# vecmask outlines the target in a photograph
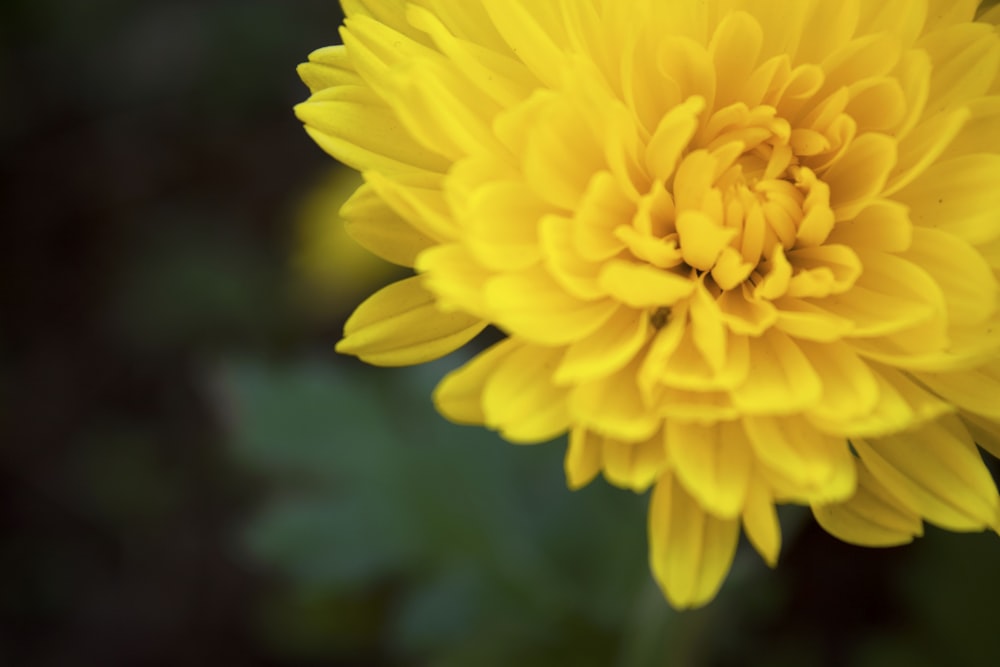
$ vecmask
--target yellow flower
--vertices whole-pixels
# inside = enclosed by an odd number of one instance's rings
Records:
[[[600,472],[613,484],[638,491],[652,487],[649,527],[651,569],[669,601],[678,608],[704,604],[715,595],[731,564],[741,527],[769,565],[781,549],[775,503],[807,504],[825,530],[848,542],[871,546],[902,544],[921,534],[923,520],[959,532],[1000,526],[1000,498],[975,443],[1000,456],[1000,82],[1000,42],[993,10],[975,23],[975,0],[660,1],[656,0],[344,0],[343,45],[320,49],[299,70],[314,94],[296,112],[320,147],[363,174],[365,182],[342,211],[358,241],[387,260],[417,269],[415,275],[373,294],[349,319],[339,350],[378,365],[414,364],[452,352],[492,323],[507,337],[443,379],[434,395],[439,411],[456,422],[486,425],[515,443],[541,442],[569,432],[566,470],[570,486],[579,488]]]

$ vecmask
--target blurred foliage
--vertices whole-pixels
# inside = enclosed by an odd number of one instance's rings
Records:
[[[513,447],[484,430],[448,424],[434,413],[428,396],[436,378],[462,361],[462,354],[418,369],[371,369],[321,358],[277,365],[248,361],[223,366],[219,376],[236,459],[258,474],[271,488],[246,530],[250,558],[284,574],[290,584],[278,600],[267,599],[259,618],[273,650],[320,661],[378,659],[388,664],[465,665],[841,665],[1000,664],[1000,653],[991,633],[993,599],[1000,587],[996,564],[1000,549],[996,535],[958,536],[933,530],[913,547],[869,551],[840,544],[820,531],[804,512],[786,508],[782,514],[787,550],[778,571],[770,574],[747,544],[741,545],[734,570],[718,599],[706,609],[680,614],[669,609],[649,577],[645,557],[645,498],[597,482],[576,493],[566,490],[561,467],[563,441],[532,447]],[[305,621],[290,625],[290,614]]]
[[[250,553],[287,573],[307,598],[328,595],[370,604],[370,598],[391,592],[392,602],[368,632],[339,633],[335,625],[315,628],[321,635],[377,650],[382,640],[397,658],[430,657],[439,665],[566,664],[610,664],[617,647],[617,635],[646,583],[642,499],[599,484],[574,495],[564,488],[560,447],[513,448],[484,430],[448,425],[433,412],[428,397],[432,379],[443,364],[435,364],[416,372],[388,371],[372,375],[352,366],[315,361],[279,369],[244,363],[225,370],[223,386],[227,388],[236,455],[272,482],[275,493],[249,528]]]

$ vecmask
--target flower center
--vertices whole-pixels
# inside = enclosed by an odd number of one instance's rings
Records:
[[[748,280],[755,285],[779,264],[788,264],[774,255],[823,243],[834,225],[829,202],[829,189],[809,167],[801,165],[790,143],[791,129],[787,121],[776,116],[775,109],[764,105],[751,110],[739,102],[714,112],[695,132],[677,160],[676,168],[664,183],[654,183],[649,197],[657,197],[661,184],[672,206],[660,206],[661,217],[647,226],[676,251],[672,271],[704,278],[722,290],[732,290]],[[648,261],[649,253],[636,234],[622,234],[634,256]]]

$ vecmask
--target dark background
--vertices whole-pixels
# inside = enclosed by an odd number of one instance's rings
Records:
[[[365,294],[392,278],[391,270],[339,243],[335,206],[351,183],[308,139],[290,109],[307,95],[293,69],[312,49],[335,41],[340,14],[333,0],[89,1],[9,0],[0,7],[0,564],[0,665],[618,665],[1000,665],[996,636],[1000,541],[996,535],[950,535],[935,530],[911,548],[883,550],[854,549],[829,538],[799,509],[784,510],[785,548],[777,571],[769,571],[744,543],[721,596],[704,611],[680,614],[670,610],[650,580],[645,560],[645,499],[598,482],[578,493],[566,491],[561,470],[562,442],[531,448],[509,446],[481,430],[449,426],[433,412],[428,391],[458,357],[415,369],[372,370],[332,352],[344,317]]]

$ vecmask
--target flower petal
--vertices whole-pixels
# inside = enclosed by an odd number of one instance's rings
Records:
[[[752,450],[746,436],[738,422],[707,425],[668,420],[666,424],[665,439],[671,462],[677,478],[702,507],[712,514],[722,518],[737,518],[743,510],[752,470]]]
[[[876,437],[913,428],[952,412],[953,406],[920,387],[911,377],[892,368],[870,365],[878,386],[876,401],[870,410],[863,414],[848,419],[841,415],[825,414],[819,405],[810,412],[809,421],[825,432],[846,437]]]
[[[967,106],[970,115],[968,119],[941,157],[942,160],[974,153],[986,153],[995,154],[1000,153],[1000,96],[996,95],[971,100]],[[1000,13],[1000,9],[995,10]]]
[[[649,439],[659,428],[662,419],[645,404],[636,381],[638,360],[634,360],[628,365],[610,377],[579,382],[570,390],[569,407],[575,423],[582,424],[606,436],[630,442],[635,442]]]
[[[599,329],[589,336],[570,345],[555,374],[555,381],[560,384],[564,384],[603,377],[617,371],[633,359],[650,335],[649,319],[645,312],[623,307],[617,312]]]
[[[327,88],[342,85],[360,85],[362,80],[351,65],[349,56],[346,49],[342,44],[318,49],[309,54],[309,62],[298,65],[297,72],[312,94]]]
[[[944,417],[913,431],[890,435],[874,440],[858,440],[854,444],[859,456],[888,491],[904,505],[933,523],[953,531],[978,531],[997,524],[1000,510],[1000,498],[989,472],[984,465],[970,435],[956,417]]]
[[[744,423],[747,435],[758,460],[785,480],[791,483],[790,489],[794,489],[799,501],[833,501],[848,498],[855,490],[855,465],[844,438],[825,434],[800,417],[746,417]]]
[[[426,288],[437,295],[439,306],[444,310],[460,310],[478,315],[487,320],[490,316],[482,297],[486,282],[492,275],[473,259],[466,248],[457,244],[444,244],[428,248],[417,257],[416,264],[417,270],[424,274]]]
[[[738,541],[739,523],[736,519],[721,519],[704,511],[669,474],[663,476],[655,486],[650,503],[648,525],[651,567],[655,578],[671,605],[679,609],[701,606],[711,600],[717,592],[730,568]]]
[[[910,216],[914,224],[933,228],[950,233],[974,245],[985,243],[1000,237],[1000,217],[996,213],[1000,208],[1000,188],[995,187],[1000,180],[1000,155],[976,153],[933,164],[922,176],[894,197],[910,208]]]
[[[503,327],[533,342],[544,345],[563,345],[585,338],[601,327],[620,306],[612,299],[583,301],[568,294],[543,270],[534,269],[527,272],[503,275],[490,279],[485,288],[486,302],[496,315],[496,322]]]
[[[573,244],[573,235],[574,223],[572,219],[558,215],[548,215],[541,220],[539,230],[541,249],[545,264],[553,278],[570,294],[584,300],[598,299],[606,294],[597,281],[601,263],[586,260],[580,256]]]
[[[515,350],[520,349],[522,344],[508,338],[495,344],[479,354],[462,366],[450,372],[442,379],[434,390],[433,399],[437,410],[448,419],[459,424],[481,424],[485,422],[485,415],[482,404],[483,389],[487,381]]]
[[[466,232],[466,241],[470,250],[483,266],[491,270],[516,271],[527,269],[541,260],[541,250],[539,246],[539,226],[541,218],[553,210],[532,194],[530,189],[522,183],[500,181],[484,185],[471,194],[468,201]]]
[[[920,515],[907,507],[891,494],[868,469],[863,463],[858,463],[858,486],[854,495],[844,502],[827,504],[817,503],[812,504],[813,515],[824,530],[843,541],[861,546],[878,547],[895,546],[908,543],[924,533]]]
[[[932,320],[940,330],[937,342],[944,343],[943,320],[934,319],[935,315],[942,314],[945,309],[944,297],[936,282],[917,265],[898,256],[885,253],[859,251],[863,270],[850,290],[815,302],[816,306],[835,316],[854,322],[851,337],[866,338],[879,337],[898,332]]]
[[[416,229],[390,207],[367,185],[362,185],[348,200],[340,210],[340,214],[345,220],[346,231],[354,240],[374,254],[390,262],[412,268],[419,253],[433,245],[433,239]]]
[[[980,23],[968,22],[950,26],[940,31],[925,34],[919,41],[919,46],[929,53],[934,64],[930,85],[929,98],[932,102],[931,111],[956,107],[986,93],[994,79],[1000,62],[1000,41],[990,25]]]
[[[808,414],[830,422],[846,424],[871,413],[879,399],[879,383],[869,365],[844,343],[817,343],[800,340],[798,344],[811,362],[822,382],[821,398]]]
[[[296,115],[306,126],[307,132],[321,148],[338,160],[358,171],[372,169],[388,173],[396,173],[417,168],[433,172],[441,172],[447,167],[445,162],[416,143],[408,132],[401,126],[396,113],[386,106],[370,89],[360,86],[338,86],[322,90],[308,100],[294,107]]]
[[[834,294],[840,294],[850,289],[861,274],[863,269],[861,262],[856,253],[845,245],[827,244],[822,246],[794,249],[788,253],[788,259],[796,270],[789,284],[787,295],[794,298],[799,297],[821,298]]]
[[[610,438],[604,439],[602,457],[604,476],[613,485],[640,493],[646,491],[665,469],[667,458],[661,434],[657,433],[643,442],[624,442]]]
[[[510,48],[535,76],[548,87],[555,88],[560,84],[560,77],[565,61],[565,53],[562,46],[565,42],[565,35],[556,13],[554,18],[536,5],[530,5],[531,9],[522,0],[484,0],[483,4],[493,23]]]
[[[693,281],[677,273],[652,266],[628,261],[615,259],[607,262],[601,271],[598,282],[604,290],[625,304],[637,308],[668,306],[691,294],[695,287]]]
[[[879,133],[866,133],[857,137],[843,155],[827,171],[823,177],[830,188],[831,196],[831,205],[837,221],[852,219],[881,192],[893,167],[896,163],[896,142],[887,136]]]
[[[901,252],[906,250],[912,241],[912,225],[907,207],[895,201],[882,199],[876,199],[858,213],[852,220],[842,221],[834,228],[828,239],[830,243],[838,243],[851,247],[887,252]]]
[[[772,568],[776,566],[781,546],[781,531],[772,493],[763,477],[755,473],[751,477],[747,492],[747,496],[742,516],[742,524],[748,539],[768,565]]]
[[[918,227],[914,232],[912,245],[902,256],[919,266],[931,276],[944,294],[949,322],[960,325],[979,324],[993,315],[997,308],[998,285],[991,268],[979,253],[967,243],[952,235],[936,229]]]
[[[1000,362],[994,361],[976,369],[951,373],[916,373],[915,377],[941,397],[963,409],[1000,422]]]
[[[561,353],[559,350],[529,345],[525,345],[512,351],[504,363],[496,367],[483,385],[482,402],[485,426],[498,430],[504,438],[515,443],[532,443],[550,440],[564,433],[571,424],[566,404],[566,389],[557,386],[550,380]]]
[[[750,366],[754,371],[743,384],[732,392],[733,401],[736,407],[749,414],[791,414],[813,406],[819,399],[822,393],[822,382],[805,355],[793,340],[781,332],[770,330],[760,337],[749,340],[750,354]]]
[[[602,438],[586,428],[577,427],[570,429],[569,440],[564,461],[564,468],[569,488],[575,490],[583,487],[590,483],[600,471],[602,466]]]
[[[359,306],[347,321],[344,328],[345,337],[336,345],[337,352],[354,355],[369,363],[382,366],[399,366],[420,363],[441,357],[461,347],[484,329],[487,323],[473,316],[458,312],[446,313],[438,309],[434,296],[423,287],[422,277],[416,276],[389,285],[375,293]]]

